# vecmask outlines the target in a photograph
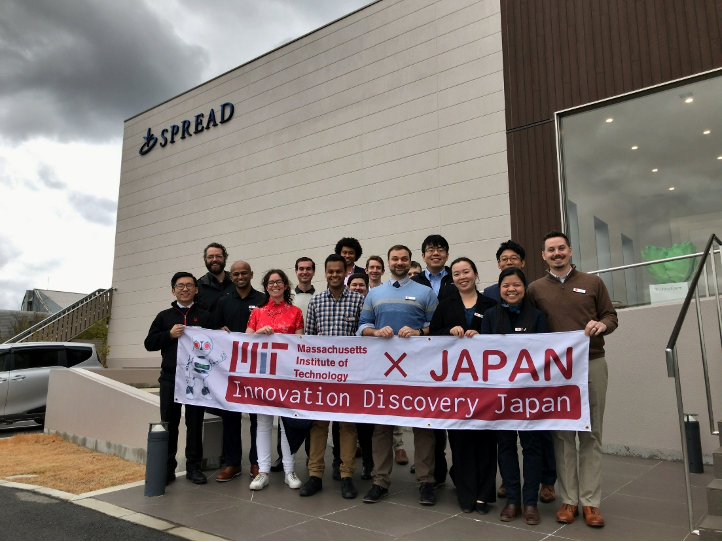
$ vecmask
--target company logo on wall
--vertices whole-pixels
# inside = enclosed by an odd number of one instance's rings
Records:
[[[182,140],[224,123],[228,121],[233,117],[234,111],[234,105],[230,102],[225,102],[220,107],[220,116],[218,121],[215,110],[211,109],[206,119],[204,113],[200,113],[194,116],[194,123],[187,119],[180,122],[180,126],[175,123],[168,128],[163,128],[160,133],[160,142],[158,146],[162,148],[169,144],[174,144],[177,138]],[[159,138],[154,135],[151,128],[149,128],[139,151],[140,156],[148,153],[158,144]],[[193,130],[191,133],[191,126],[193,126]]]

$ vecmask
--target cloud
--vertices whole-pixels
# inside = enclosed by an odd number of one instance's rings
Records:
[[[68,195],[68,199],[73,209],[87,221],[105,226],[111,226],[115,224],[115,217],[117,206],[117,202],[108,198],[100,197],[76,191],[71,191]]]
[[[9,263],[15,259],[18,255],[18,251],[17,247],[13,244],[10,238],[5,235],[0,234],[0,269],[2,269]]]
[[[63,189],[67,187],[67,184],[59,179],[54,169],[50,166],[46,164],[41,164],[38,169],[38,176],[40,181],[46,188],[55,189]]]
[[[166,23],[143,2],[97,2],[90,0],[66,0],[62,2],[12,0],[3,2],[3,15],[0,22],[0,117],[4,137],[14,144],[39,135],[62,141],[105,141],[118,135],[123,120],[199,83],[202,77],[201,71],[208,58],[203,47],[187,44],[175,34],[173,25]]]

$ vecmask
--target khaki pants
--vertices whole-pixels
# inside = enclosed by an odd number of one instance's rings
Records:
[[[392,470],[394,461],[393,440],[394,426],[376,425],[374,431],[372,439],[372,447],[374,466],[373,476],[375,484],[387,489],[390,485],[390,474]],[[413,428],[415,450],[414,457],[416,478],[420,482],[434,483],[435,455],[435,438],[433,429]]]
[[[394,452],[400,449],[404,449],[403,434],[403,427],[398,426],[394,426],[393,435],[393,448]]]
[[[562,502],[569,505],[599,507],[601,502],[601,469],[602,451],[601,453],[603,419],[608,378],[607,360],[603,357],[589,361],[589,372],[588,379],[591,432],[554,431],[553,435],[559,491]],[[579,449],[577,450],[577,437],[579,441]]]
[[[329,421],[314,421],[310,430],[310,444],[308,470],[310,476],[323,477],[325,466],[324,458],[326,450],[329,427]],[[342,462],[340,468],[342,478],[345,477],[352,477],[356,469],[356,461],[355,457],[357,446],[357,432],[355,423],[340,422],[339,426],[340,446],[340,457]]]

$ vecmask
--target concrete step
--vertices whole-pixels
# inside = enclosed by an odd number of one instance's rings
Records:
[[[706,490],[708,514],[712,516],[722,516],[722,480],[716,479],[710,482],[707,487]]]
[[[718,516],[709,515],[698,525],[700,540],[716,541],[722,541],[722,517]]]
[[[714,475],[716,479],[722,479],[722,446],[713,451],[713,455]]]

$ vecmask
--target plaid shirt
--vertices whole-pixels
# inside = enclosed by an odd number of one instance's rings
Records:
[[[305,332],[309,335],[354,336],[359,324],[359,320],[364,301],[364,297],[360,294],[346,288],[340,295],[337,301],[328,289],[313,296],[308,305]]]

